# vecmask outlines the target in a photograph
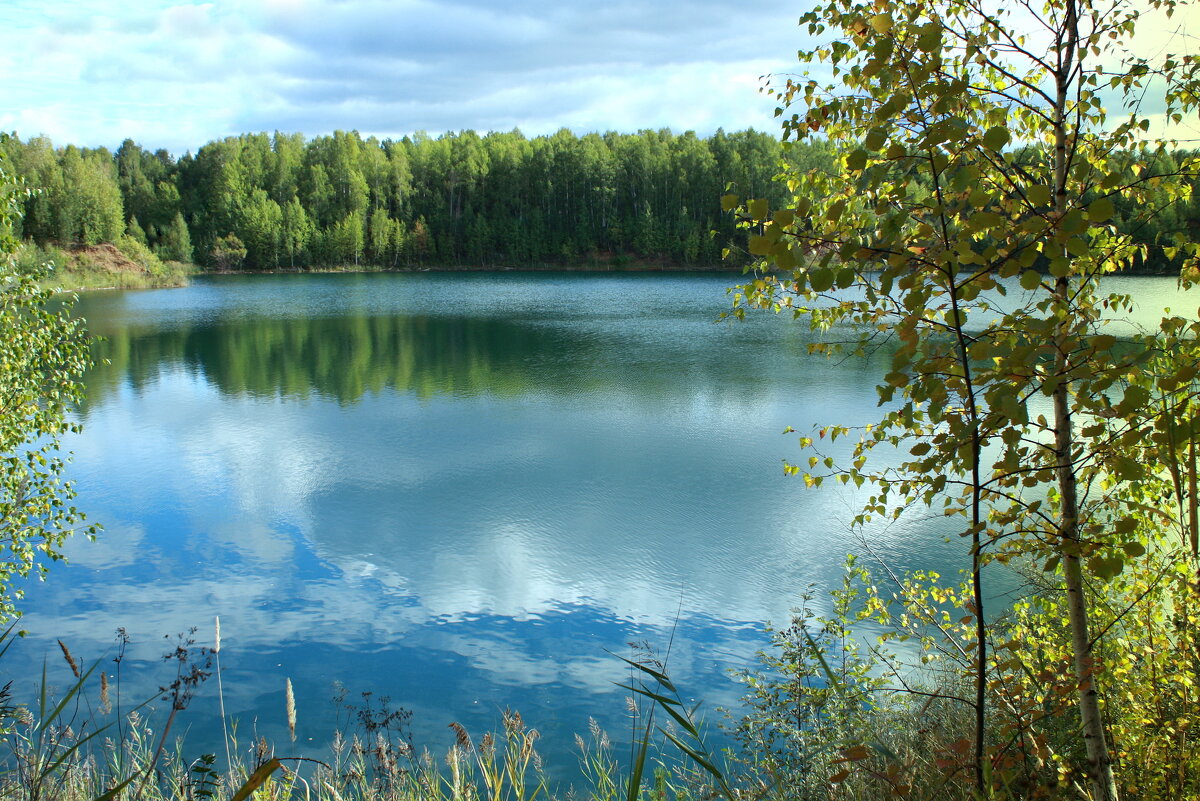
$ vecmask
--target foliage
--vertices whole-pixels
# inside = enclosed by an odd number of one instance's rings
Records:
[[[831,0],[801,17],[811,35],[833,34],[834,41],[800,53],[801,61],[826,64],[835,83],[790,79],[777,89],[786,138],[823,137],[837,146],[837,169],[787,173],[792,200],[778,208],[759,198],[740,206],[752,253],[765,257],[765,272],[744,287],[736,302],[804,316],[814,328],[848,332],[857,354],[885,334],[898,342],[890,369],[878,386],[883,416],[862,432],[843,462],[823,453],[787,470],[818,486],[826,478],[873,487],[856,522],[898,516],[911,504],[935,507],[962,521],[972,561],[970,592],[956,601],[973,628],[960,669],[972,684],[974,785],[996,785],[998,752],[988,742],[996,700],[988,694],[994,673],[983,586],[986,561],[1031,561],[1058,578],[1068,622],[1069,682],[1078,695],[1081,757],[1095,797],[1113,799],[1118,795],[1101,710],[1102,682],[1086,581],[1111,579],[1145,550],[1136,525],[1141,493],[1177,473],[1167,447],[1134,449],[1154,432],[1171,431],[1177,445],[1195,439],[1196,427],[1174,425],[1148,401],[1190,383],[1195,363],[1183,355],[1156,372],[1145,367],[1156,355],[1189,353],[1200,323],[1165,317],[1160,330],[1120,347],[1105,318],[1128,308],[1129,299],[1105,292],[1100,277],[1145,262],[1151,249],[1126,233],[1131,223],[1189,203],[1200,159],[1172,155],[1172,143],[1147,140],[1150,123],[1134,102],[1151,74],[1163,91],[1164,120],[1176,122],[1196,110],[1200,61],[1164,55],[1154,63],[1123,52],[1139,22],[1139,11],[1121,2],[1102,8],[1086,0],[1060,0],[1043,8],[991,9],[963,0],[927,0],[900,6]],[[1197,245],[1179,232],[1163,253],[1189,275],[1200,263]],[[1102,84],[1130,97],[1130,118],[1112,125],[1098,96]],[[874,449],[900,449],[899,463],[889,470],[867,466]],[[851,433],[836,424],[801,440],[807,448]],[[828,353],[837,347],[821,340],[811,349]],[[1176,3],[1151,3],[1169,16]],[[1114,223],[1118,202],[1130,216]]]
[[[193,259],[193,250],[189,230],[183,217],[182,213],[177,212],[162,237],[159,254],[163,259],[185,263],[190,263]]]
[[[34,572],[44,573],[48,561],[61,560],[64,540],[78,528],[91,535],[97,527],[86,525],[83,514],[70,504],[75,492],[71,484],[64,481],[65,457],[58,448],[61,437],[79,429],[67,416],[82,396],[80,378],[89,361],[87,339],[81,321],[71,318],[68,303],[57,302],[37,284],[48,268],[40,266],[31,270],[16,263],[17,242],[10,232],[19,215],[22,186],[9,181],[0,160],[0,298],[0,619],[14,616],[21,591],[13,582]]]
[[[970,618],[960,611],[971,596],[970,584],[950,588],[931,573],[887,580],[891,590],[876,586],[868,572],[854,567],[847,577],[859,600],[845,606],[846,587],[834,592],[831,612],[816,616],[807,605],[798,611],[792,627],[774,634],[772,648],[761,655],[763,669],[742,675],[749,691],[732,731],[739,742],[738,763],[726,780],[748,792],[781,799],[871,798],[975,799],[971,749],[973,721],[968,681],[974,635]],[[1191,734],[1200,724],[1196,703],[1197,589],[1193,568],[1173,544],[1160,540],[1146,555],[1131,560],[1118,578],[1092,588],[1095,627],[1104,632],[1100,657],[1107,688],[1104,709],[1119,765],[1118,793],[1137,799],[1195,799],[1200,748]],[[1071,647],[1063,596],[1036,571],[1028,574],[1043,590],[1014,603],[1011,613],[991,626],[987,772],[992,798],[1088,798],[1086,757],[1076,730]],[[843,633],[853,626],[857,635],[849,640],[853,659],[838,661]],[[855,643],[867,627],[881,633],[869,648]]]
[[[125,235],[118,238],[115,244],[122,253],[147,273],[153,276],[162,275],[165,270],[163,263],[150,249],[145,243],[130,235]]]
[[[122,219],[136,220],[149,246],[165,258],[185,261],[188,246],[206,266],[227,269],[214,249],[217,240],[232,233],[247,247],[242,269],[432,265],[476,267],[575,263],[604,266],[637,263],[715,266],[721,263],[719,242],[733,233],[733,223],[722,215],[717,197],[730,182],[749,192],[783,196],[769,181],[779,166],[780,144],[772,137],[750,131],[707,137],[661,131],[575,135],[565,129],[551,136],[527,138],[518,131],[481,135],[468,131],[436,137],[420,134],[395,141],[361,137],[357,132],[339,132],[307,141],[299,135],[244,135],[210,143],[177,161],[164,151],[149,153],[127,139],[116,152],[59,148],[43,137],[6,143],[21,175],[45,193],[27,201],[25,235],[41,245],[62,240],[60,221],[69,192],[63,161],[79,159],[111,167],[85,176],[92,190],[118,194],[123,203]],[[188,242],[182,240],[181,222],[188,228]]]
[[[788,628],[777,630],[767,627],[772,647],[760,653],[761,670],[742,672],[739,677],[746,687],[745,708],[730,728],[740,748],[741,769],[762,777],[769,786],[787,790],[780,794],[801,799],[824,797],[832,782],[845,780],[841,751],[876,739],[871,720],[881,709],[875,693],[885,685],[880,658],[865,649],[852,626],[863,618],[860,594],[865,590],[872,595],[867,574],[850,559],[842,587],[831,593],[832,607],[827,615],[818,616],[813,609],[814,591],[805,592]]]
[[[217,239],[212,248],[211,257],[213,264],[219,269],[225,271],[236,269],[241,266],[248,253],[247,248],[236,235],[232,233]]]
[[[836,152],[823,139],[794,144],[786,155],[775,138],[752,131],[699,136],[661,131],[575,135],[567,131],[528,139],[518,131],[480,135],[472,131],[382,141],[345,131],[307,141],[299,135],[244,135],[213,142],[178,160],[162,150],[151,153],[127,139],[116,152],[56,147],[44,137],[6,143],[21,176],[43,192],[27,200],[24,234],[38,243],[112,241],[125,226],[110,219],[114,213],[164,259],[189,262],[192,254],[210,268],[215,240],[232,232],[246,245],[245,269],[370,266],[391,268],[426,264],[465,267],[577,264],[617,267],[637,262],[713,266],[721,261],[720,247],[734,235],[733,221],[722,214],[717,198],[724,187],[777,204],[785,199],[783,188],[769,182],[785,157],[788,171],[799,174],[815,169],[837,174]],[[1144,218],[1138,205],[1114,197],[1114,221],[1120,231],[1149,246],[1137,267],[1151,272],[1178,268],[1178,260],[1164,251],[1174,236],[1200,226],[1200,204],[1176,204],[1156,186],[1144,187],[1155,214]],[[1162,153],[1146,165],[1155,172],[1173,172],[1186,154]],[[84,208],[106,209],[103,223],[81,223]],[[1138,153],[1113,153],[1114,160],[1134,161]]]

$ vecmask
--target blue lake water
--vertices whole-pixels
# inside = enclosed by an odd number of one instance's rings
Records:
[[[809,491],[781,471],[782,459],[801,459],[795,434],[822,423],[863,424],[878,416],[874,386],[889,360],[881,352],[866,361],[809,358],[805,327],[767,314],[734,324],[716,323],[736,275],[424,274],[210,277],[177,290],[89,293],[77,303],[107,361],[89,375],[83,434],[70,439],[79,506],[106,529],[97,542],[75,541],[45,583],[29,584],[22,627],[29,631],[2,666],[28,698],[44,660],[65,684],[55,639],[111,669],[118,626],[132,638],[122,670],[126,698],[145,696],[169,679],[159,657],[174,635],[195,626],[197,644],[212,645],[214,617],[221,618],[224,704],[248,744],[252,732],[276,741],[280,752],[323,756],[339,720],[330,696],[339,681],[353,698],[368,689],[411,711],[414,744],[440,754],[453,740],[452,720],[477,735],[498,728],[503,709],[514,708],[540,731],[549,774],[565,782],[576,776],[572,740],[594,717],[619,743],[629,726],[620,660],[635,642],[669,654],[669,669],[685,693],[712,709],[736,706],[742,689],[728,671],[753,666],[765,620],[784,621],[807,587],[837,584],[846,554],[864,549],[849,525],[855,497],[838,486]],[[945,521],[909,516],[864,535],[895,570],[932,569],[952,575],[966,565],[966,552]],[[185,713],[189,751],[220,751],[216,683],[208,682]],[[1152,313],[1178,302],[1168,281],[1127,279]],[[289,677],[297,690],[298,742],[287,742],[283,687]]]

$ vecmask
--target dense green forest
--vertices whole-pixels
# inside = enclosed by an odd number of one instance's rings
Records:
[[[719,205],[726,190],[779,203],[787,188],[772,179],[779,171],[837,170],[834,152],[822,142],[780,143],[776,137],[750,130],[707,137],[661,131],[576,135],[565,129],[549,136],[527,138],[518,131],[480,135],[472,131],[382,141],[350,131],[306,140],[301,134],[248,134],[213,142],[178,159],[164,150],[150,152],[128,139],[115,151],[54,146],[47,137],[10,138],[3,144],[16,170],[35,191],[25,202],[23,236],[39,244],[69,246],[135,240],[164,260],[196,263],[213,270],[313,269],[347,267],[485,267],[653,264],[712,267],[722,263],[722,250],[736,239],[733,219]],[[1171,233],[1200,227],[1200,198],[1187,205],[1164,202],[1150,222],[1126,227],[1140,241],[1156,245]],[[1142,268],[1157,272],[1171,268],[1159,249]],[[1118,219],[1133,219],[1133,213],[1117,205]]]
[[[104,149],[56,148],[47,138],[11,139],[4,145],[17,171],[36,192],[26,203],[23,235],[40,244],[97,244],[129,234],[166,260],[193,261],[213,270],[340,267],[501,266],[647,261],[684,265],[716,265],[733,231],[733,221],[721,211],[720,198],[727,184],[757,196],[783,196],[772,178],[779,170],[782,147],[775,137],[751,131],[702,137],[665,131],[577,136],[563,129],[552,136],[527,138],[519,132],[478,135],[471,131],[432,137],[420,134],[393,142],[342,132],[309,140],[298,134],[251,134],[219,140],[177,160],[164,150],[151,153],[127,139],[114,154]]]

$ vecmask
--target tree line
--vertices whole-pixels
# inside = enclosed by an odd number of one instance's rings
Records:
[[[651,262],[683,266],[716,266],[737,232],[732,218],[721,210],[720,199],[727,190],[777,204],[785,199],[786,187],[773,179],[779,172],[839,171],[835,152],[822,140],[780,143],[777,138],[751,130],[702,137],[667,130],[577,135],[564,128],[553,135],[528,138],[518,131],[480,135],[472,131],[381,140],[351,131],[308,139],[299,134],[244,134],[212,142],[177,159],[164,149],[151,152],[127,138],[114,154],[104,148],[56,147],[47,137],[9,138],[1,145],[33,193],[24,202],[23,236],[41,245],[91,245],[131,237],[162,258],[222,270],[306,269],[340,267],[486,267]],[[1116,215],[1139,241],[1157,245],[1175,231],[1200,229],[1200,195],[1188,204],[1166,199],[1152,217],[1118,206]],[[1152,249],[1141,269],[1161,272],[1172,266],[1160,249]]]
[[[577,136],[565,129],[549,136],[527,138],[518,131],[480,135],[472,131],[383,141],[350,131],[307,140],[300,134],[246,134],[215,141],[176,160],[165,150],[150,152],[128,139],[115,151],[55,146],[47,137],[11,138],[3,145],[18,172],[36,192],[25,201],[24,236],[38,243],[90,245],[131,235],[165,259],[196,262],[211,269],[299,269],[346,266],[505,266],[646,260],[682,265],[718,265],[735,226],[719,205],[726,186],[767,197],[783,196],[772,178],[778,172],[782,148],[776,138],[750,130],[704,138],[662,130]]]

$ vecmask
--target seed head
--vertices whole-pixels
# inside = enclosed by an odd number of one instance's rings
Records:
[[[81,676],[80,670],[78,664],[65,644],[61,639],[57,640],[64,657],[70,668],[73,674],[76,678],[80,678]]]
[[[294,694],[292,684],[289,677],[286,681],[286,712],[290,738],[293,743],[296,739],[296,711]]]

